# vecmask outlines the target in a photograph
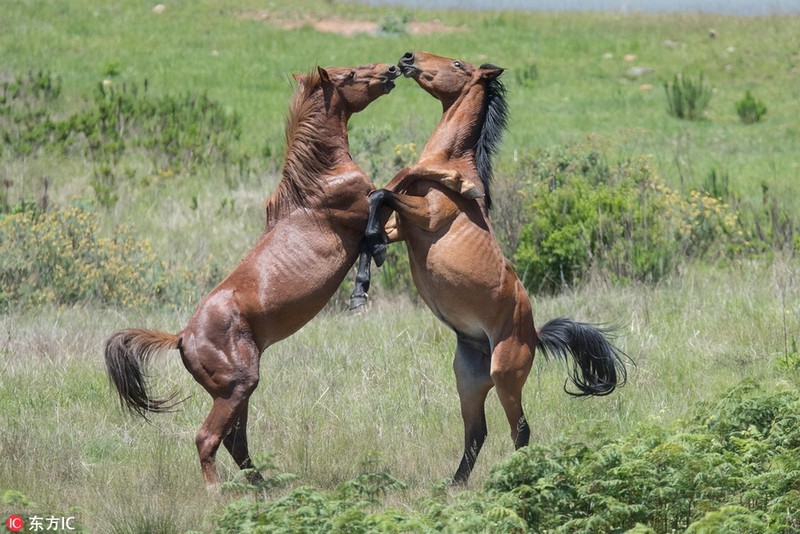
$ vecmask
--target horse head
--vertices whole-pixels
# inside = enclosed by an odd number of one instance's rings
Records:
[[[443,103],[446,108],[474,85],[495,79],[503,73],[504,69],[491,64],[485,64],[479,67],[461,60],[434,55],[426,52],[407,52],[400,58],[398,65],[404,76],[412,78],[425,90]]]
[[[318,67],[320,82],[328,100],[332,97],[332,93],[336,92],[347,114],[357,113],[364,109],[372,102],[381,96],[389,93],[395,86],[394,81],[400,74],[400,70],[394,65],[382,63],[351,67],[330,67],[326,68]]]

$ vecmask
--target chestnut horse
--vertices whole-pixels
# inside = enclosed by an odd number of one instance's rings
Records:
[[[266,202],[266,229],[238,267],[203,299],[185,328],[176,334],[140,329],[122,330],[111,335],[105,345],[106,368],[124,406],[145,417],[148,412],[166,412],[175,406],[174,396],[156,400],[149,393],[143,367],[155,352],[177,348],[188,372],[214,398],[211,410],[195,438],[205,486],[213,490],[220,484],[214,458],[221,442],[241,469],[253,468],[246,437],[249,398],[258,385],[260,355],[269,346],[293,334],[320,311],[340,285],[358,255],[368,216],[368,194],[375,188],[368,177],[350,158],[346,125],[350,116],[393,89],[399,71],[395,65],[374,64],[351,68],[319,68],[317,73],[295,77],[299,85],[293,96],[286,128],[286,155],[280,183]],[[261,478],[254,470],[249,477],[255,483]]]
[[[416,164],[401,171],[386,187],[371,194],[366,250],[380,266],[386,256],[385,243],[405,239],[408,251],[412,275],[421,297],[436,316],[456,332],[457,344],[453,364],[465,430],[463,456],[453,480],[464,485],[467,481],[487,434],[484,405],[488,392],[494,387],[506,414],[515,448],[528,445],[530,432],[522,407],[522,389],[530,371],[536,346],[553,356],[574,359],[570,379],[578,390],[574,395],[607,395],[626,380],[626,371],[621,352],[606,339],[606,329],[564,318],[553,319],[537,330],[533,321],[531,303],[523,285],[503,255],[495,237],[488,216],[491,200],[492,158],[506,125],[507,111],[504,87],[498,78],[504,70],[489,64],[477,67],[465,62],[418,52],[406,53],[400,60],[399,69],[442,103],[443,115]],[[480,190],[473,201],[443,188],[437,176],[473,184]],[[384,205],[395,211],[396,221],[388,237],[384,225],[389,215]],[[354,292],[355,304],[362,302],[364,290],[358,286]],[[356,281],[367,278],[362,272]],[[361,260],[360,268],[370,260]]]

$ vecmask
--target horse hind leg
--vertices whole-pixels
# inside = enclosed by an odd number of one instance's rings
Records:
[[[253,341],[240,340],[236,345],[235,354],[229,356],[217,355],[212,356],[213,360],[219,367],[212,381],[207,375],[193,372],[195,379],[209,391],[214,399],[212,407],[202,426],[198,431],[195,440],[204,481],[207,489],[211,492],[218,491],[220,483],[216,462],[216,454],[222,442],[239,467],[246,468],[252,467],[247,445],[246,434],[247,411],[249,398],[258,385],[259,377],[258,360],[259,353]],[[228,364],[228,368],[221,368],[228,362],[237,362],[235,367]]]
[[[530,436],[530,429],[524,414],[522,404],[522,390],[532,366],[533,354],[528,346],[518,342],[512,338],[497,344],[492,355],[491,378],[496,390],[497,395],[506,415],[515,449],[528,445]]]
[[[241,405],[232,427],[228,432],[223,439],[223,444],[241,470],[250,470],[247,476],[247,480],[252,484],[258,484],[264,481],[256,469],[251,459],[248,447],[247,434],[248,413],[249,399]]]
[[[492,386],[492,381],[490,375],[490,356],[487,344],[466,339],[459,334],[453,365],[464,426],[464,452],[457,470],[453,478],[453,483],[457,485],[465,485],[473,469],[479,453],[484,443],[488,433],[485,412],[485,400]]]

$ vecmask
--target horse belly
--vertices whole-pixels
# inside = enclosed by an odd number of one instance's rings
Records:
[[[421,297],[438,317],[453,328],[463,333],[478,336],[489,331],[502,313],[503,298],[502,293],[506,276],[506,263],[498,247],[492,246],[493,240],[474,226],[458,225],[455,221],[452,226],[440,235],[426,235],[422,232],[410,231],[407,236],[412,275]]]
[[[291,231],[287,228],[263,237],[263,243],[253,251],[231,275],[226,283],[236,291],[238,305],[248,318],[258,345],[264,348],[293,334],[314,317],[326,305],[345,277],[358,254],[358,235],[352,238],[340,236],[320,225],[313,235],[306,231]]]

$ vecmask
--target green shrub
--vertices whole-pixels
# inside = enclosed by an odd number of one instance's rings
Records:
[[[46,72],[37,72],[3,85],[3,97],[0,101],[0,128],[3,132],[2,143],[16,156],[35,155],[44,150],[66,153],[79,152],[90,160],[93,170],[90,183],[99,205],[110,208],[117,202],[119,182],[123,179],[131,180],[134,174],[123,161],[124,157],[149,159],[156,176],[169,177],[204,166],[220,165],[230,186],[234,185],[234,176],[246,173],[245,164],[250,158],[237,148],[241,133],[240,116],[227,112],[221,104],[204,94],[165,95],[157,96],[150,94],[147,79],[143,84],[110,82],[98,83],[93,99],[80,111],[63,118],[55,103],[61,91],[60,79]]]
[[[691,420],[670,425],[643,424],[626,436],[613,435],[599,428],[591,432],[591,443],[560,442],[548,445],[533,444],[514,453],[508,460],[494,467],[484,488],[448,496],[443,489],[431,498],[421,500],[410,510],[395,510],[385,503],[388,494],[404,489],[402,484],[372,463],[368,471],[330,491],[301,486],[280,497],[257,493],[228,505],[215,532],[534,532],[596,534],[619,532],[656,533],[747,533],[789,534],[800,530],[800,392],[795,388],[769,393],[747,380],[714,402],[698,405]]]
[[[797,424],[800,395],[796,390],[767,394],[751,383],[744,383],[734,389],[715,406],[700,406],[694,421],[669,428],[647,425],[627,437],[601,436],[594,445],[564,443],[550,447],[532,446],[522,450],[494,470],[485,490],[490,493],[518,495],[517,513],[525,518],[531,531],[586,533],[620,532],[643,524],[658,533],[681,532],[796,532],[800,525],[800,491],[800,428]]]
[[[616,280],[658,281],[673,271],[678,264],[688,258],[698,258],[736,253],[746,247],[747,243],[740,229],[737,214],[725,203],[707,194],[693,190],[685,199],[665,186],[648,159],[623,162],[612,168],[594,150],[583,153],[574,150],[542,154],[524,163],[520,171],[527,174],[526,197],[527,223],[521,228],[520,241],[514,257],[517,270],[529,292],[554,291],[581,283],[593,269]]]
[[[0,98],[0,131],[2,131],[2,145],[8,147],[14,156],[28,156],[34,154],[49,144],[57,133],[57,120],[54,116],[55,103],[58,102],[62,87],[60,78],[43,69],[16,76],[13,81],[3,83]]]
[[[763,118],[767,111],[767,108],[763,101],[755,99],[750,91],[747,90],[744,98],[736,103],[736,110],[742,122],[746,124],[751,124],[759,121]]]
[[[524,87],[532,87],[539,78],[539,73],[538,66],[534,63],[528,63],[520,69],[515,71],[515,75],[517,83]]]
[[[403,35],[407,34],[407,24],[412,21],[412,14],[409,12],[403,12],[402,14],[390,13],[384,16],[379,22],[379,29],[381,33],[389,35]]]
[[[681,119],[698,120],[702,118],[712,96],[712,89],[706,85],[702,74],[695,80],[682,74],[674,75],[673,81],[663,83],[666,94],[669,114]]]
[[[208,286],[210,280],[219,276],[211,264],[196,270],[168,265],[159,259],[147,240],[136,240],[129,227],[116,227],[109,238],[100,234],[98,214],[75,207],[44,213],[29,209],[0,217],[0,311],[12,306],[18,309],[46,304],[69,305],[81,302],[92,302],[130,307],[146,305],[157,301],[178,302],[187,294],[196,298],[196,292]]]

